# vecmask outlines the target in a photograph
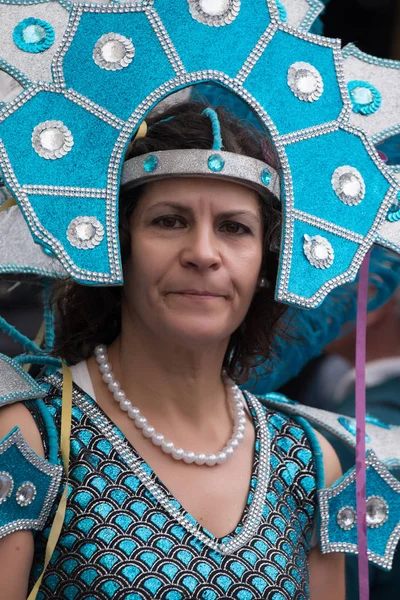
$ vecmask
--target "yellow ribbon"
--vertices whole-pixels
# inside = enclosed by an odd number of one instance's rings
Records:
[[[72,412],[72,375],[70,370],[67,365],[63,362],[62,366],[63,378],[62,403],[61,424],[61,440],[60,447],[66,478],[65,487],[56,513],[53,522],[46,547],[44,566],[41,574],[30,593],[27,600],[35,600],[37,596],[45,571],[49,563],[61,533],[62,528],[64,521],[66,509],[68,492],[68,478],[70,451],[70,439]]]

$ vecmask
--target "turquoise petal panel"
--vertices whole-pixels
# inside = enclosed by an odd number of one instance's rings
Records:
[[[266,0],[254,0],[241,2],[240,13],[233,22],[221,27],[214,27],[200,23],[191,16],[187,0],[176,0],[172,6],[170,0],[155,0],[154,5],[176,48],[185,68],[189,72],[208,69],[221,71],[232,77],[236,75],[252,50],[270,23],[270,17]],[[188,32],[190,32],[190,43],[188,43]]]
[[[168,80],[174,77],[175,73],[159,41],[144,12],[137,12],[114,14],[95,13],[93,9],[87,8],[80,20],[78,29],[63,61],[63,70],[67,86],[96,102],[118,117],[126,120],[137,106],[155,89]],[[100,68],[93,60],[93,49],[100,37],[111,32],[119,34],[131,40],[135,49],[135,54],[131,63],[121,70],[111,71]]]
[[[334,57],[332,48],[320,45],[305,39],[298,38],[283,31],[277,31],[245,81],[244,86],[257,100],[263,107],[276,126],[281,135],[301,129],[307,128],[337,119],[343,107],[343,103],[336,75]],[[288,72],[292,64],[299,61],[308,63],[315,67],[320,74],[324,83],[324,90],[321,97],[317,101],[309,102],[298,99],[291,90],[287,82]]]

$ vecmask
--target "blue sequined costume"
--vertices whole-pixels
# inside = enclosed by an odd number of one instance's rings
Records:
[[[312,450],[303,428],[293,420],[278,412],[263,407],[253,396],[246,394],[256,433],[254,466],[247,503],[239,524],[231,535],[218,539],[198,524],[172,496],[119,430],[105,415],[92,398],[74,384],[68,505],[63,529],[40,589],[38,600],[61,598],[80,600],[181,600],[185,599],[214,600],[249,600],[261,598],[271,600],[307,600],[309,577],[307,557],[311,549],[314,518],[316,509],[316,476]],[[42,385],[47,391],[45,403],[58,427],[61,414],[61,376],[57,374],[46,378]],[[35,557],[31,575],[31,585],[37,579],[43,565],[44,551],[56,502],[46,527],[35,535]],[[28,404],[46,441],[45,430],[33,403]]]

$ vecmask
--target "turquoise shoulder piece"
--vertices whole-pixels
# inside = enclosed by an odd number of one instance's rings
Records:
[[[44,397],[45,393],[35,381],[32,377],[28,375],[20,365],[6,355],[0,354],[0,407],[23,400],[35,399]]]
[[[25,441],[19,428],[15,427],[0,443],[0,538],[19,530],[42,530],[45,525],[59,489],[63,468],[59,465],[53,464],[36,454]]]
[[[367,542],[369,561],[385,570],[391,570],[394,554],[400,538],[400,483],[377,458],[373,451],[369,451],[366,460],[367,467],[366,478],[367,512]],[[356,495],[356,472],[354,467],[349,471],[329,489],[320,490],[319,495],[320,521],[320,544],[322,553],[343,552],[350,554],[357,554]]]
[[[303,417],[313,424],[329,432],[346,443],[349,447],[356,448],[356,423],[354,418],[300,404],[288,399],[283,394],[272,393],[264,395],[257,395],[261,402],[265,405],[289,414]],[[366,431],[366,451],[372,450],[380,461],[389,469],[400,467],[400,426],[386,424],[372,416],[367,416]]]
[[[367,532],[368,555],[370,562],[385,570],[391,570],[395,551],[400,539],[400,483],[389,470],[400,466],[400,427],[386,424],[373,417],[367,417],[366,432],[366,442],[367,454],[366,458]],[[353,467],[329,488],[324,489],[319,486],[318,492],[320,519],[320,545],[322,553],[341,552],[348,554],[357,554],[356,475],[356,468]],[[272,393],[258,397],[264,405],[310,423],[325,430],[346,443],[349,447],[356,448],[356,420],[342,415],[303,405],[288,399],[280,394]]]

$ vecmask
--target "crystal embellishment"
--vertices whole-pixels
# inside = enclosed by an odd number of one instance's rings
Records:
[[[144,160],[143,164],[143,168],[146,172],[150,173],[155,171],[158,167],[159,161],[158,157],[155,155],[150,155]]]
[[[135,49],[131,40],[117,33],[110,33],[102,35],[94,46],[93,55],[93,60],[100,68],[113,71],[125,68],[131,63],[135,54]]]
[[[211,171],[216,172],[221,172],[225,166],[225,162],[221,155],[217,154],[214,154],[209,157],[208,161],[208,165]]]
[[[34,500],[36,496],[37,491],[35,485],[31,482],[27,481],[20,485],[16,492],[16,501],[21,507],[25,507],[31,504]]]
[[[72,220],[67,231],[67,237],[69,241],[74,247],[85,250],[94,248],[100,244],[104,236],[104,228],[100,221],[94,217],[85,216],[81,216]]]
[[[347,165],[336,168],[332,176],[332,186],[335,193],[342,202],[350,206],[356,206],[364,199],[366,191],[365,182],[359,171],[353,167]]]
[[[63,122],[54,120],[50,120],[41,123],[34,128],[32,135],[32,146],[38,155],[48,160],[55,160],[61,158],[70,152],[74,144],[73,137],[69,129],[65,126]]]
[[[389,510],[388,505],[384,498],[377,496],[370,496],[366,502],[366,516],[367,526],[371,528],[377,528],[381,526],[386,522],[388,518]]]
[[[29,53],[35,53],[43,52],[52,46],[55,40],[55,33],[51,24],[46,21],[32,17],[24,19],[14,28],[13,35],[14,42],[19,49]]]
[[[355,509],[349,506],[345,506],[338,511],[337,516],[337,522],[340,527],[344,530],[348,530],[352,529],[356,522],[356,514]]]
[[[354,418],[349,418],[344,416],[340,416],[337,421],[349,432],[350,432],[355,438],[357,434],[356,421]],[[367,433],[365,436],[365,440],[366,444],[371,442],[371,438]]]
[[[334,251],[331,245],[327,239],[319,235],[311,237],[305,233],[303,247],[304,253],[310,264],[317,268],[324,269],[329,268],[332,264],[334,260]]]
[[[234,21],[238,15],[240,11],[241,0],[188,0],[190,13],[195,20],[201,23],[209,26],[218,27],[228,25]]]
[[[382,105],[382,98],[381,94],[377,88],[368,82],[359,80],[351,80],[347,85],[352,105],[352,109],[354,113],[366,116],[376,113]]]
[[[311,64],[304,62],[296,62],[289,67],[287,80],[289,87],[295,96],[302,101],[313,102],[320,98],[324,90],[324,86],[322,78],[317,69]]]
[[[271,184],[272,178],[271,172],[266,168],[262,171],[261,176],[261,180],[264,185],[267,186]]]
[[[9,473],[5,471],[0,471],[0,504],[6,501],[10,497],[13,490],[14,484],[13,478]]]

